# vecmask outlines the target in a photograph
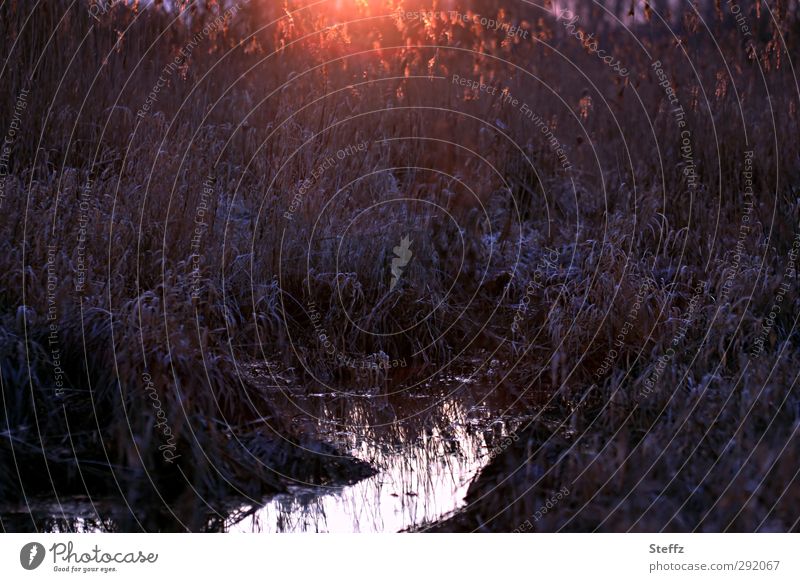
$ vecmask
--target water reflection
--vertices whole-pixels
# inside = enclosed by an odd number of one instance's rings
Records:
[[[3,532],[41,532],[64,533],[85,533],[108,532],[116,531],[116,525],[113,519],[109,516],[113,514],[113,509],[102,502],[95,501],[84,498],[76,497],[64,500],[60,503],[49,499],[30,499],[30,510],[27,506],[3,507],[0,513],[0,524]]]
[[[271,397],[283,418],[290,418],[300,433],[334,444],[340,450],[369,462],[378,473],[347,487],[290,486],[290,492],[267,499],[263,505],[230,506],[209,510],[190,505],[164,508],[146,504],[127,503],[120,499],[73,497],[54,499],[29,499],[27,504],[11,507],[0,505],[0,530],[7,531],[95,532],[100,531],[184,531],[193,516],[199,530],[241,532],[395,532],[436,520],[460,508],[470,482],[489,459],[488,451],[535,414],[536,401],[520,403],[506,391],[497,391],[492,382],[474,382],[455,376],[416,388],[358,395],[302,388],[299,394],[279,392]]]
[[[245,517],[231,519],[226,526],[227,531],[251,532],[394,532],[437,519],[461,506],[470,481],[488,459],[487,453],[493,442],[505,437],[523,417],[509,414],[501,402],[494,402],[479,390],[462,384],[454,393],[423,387],[415,391],[380,397],[360,397],[320,393],[304,398],[292,398],[292,404],[305,410],[298,418],[313,419],[323,427],[323,435],[354,455],[373,464],[380,471],[374,476],[342,489],[296,488],[289,494],[278,495],[261,508],[251,509]]]

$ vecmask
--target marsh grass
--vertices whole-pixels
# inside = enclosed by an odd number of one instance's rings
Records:
[[[585,445],[554,469],[553,483],[580,477],[567,512],[550,515],[546,527],[696,527],[699,507],[714,499],[719,509],[702,527],[788,529],[797,514],[768,508],[770,498],[796,508],[797,486],[788,464],[798,412],[793,373],[798,290],[795,278],[760,358],[747,358],[780,285],[800,214],[796,186],[800,181],[796,88],[778,30],[796,55],[797,3],[781,3],[774,22],[744,1],[755,34],[753,59],[725,14],[710,14],[711,36],[689,15],[677,23],[677,38],[664,33],[637,3],[632,35],[599,23],[599,39],[626,60],[630,78],[615,76],[548,18],[490,2],[473,2],[474,11],[525,23],[538,41],[513,39],[458,22],[383,18],[330,29],[340,15],[287,3],[291,16],[279,20],[281,7],[250,3],[223,27],[204,38],[160,90],[149,113],[138,115],[167,64],[223,7],[211,1],[173,21],[168,11],[118,5],[97,24],[79,4],[55,0],[36,7],[12,0],[0,8],[5,67],[0,97],[11,104],[25,86],[32,90],[9,166],[0,224],[0,375],[3,383],[2,466],[26,466],[27,475],[2,471],[0,497],[19,499],[24,483],[44,483],[43,491],[120,491],[135,505],[182,506],[188,516],[195,501],[278,492],[293,479],[323,481],[347,474],[327,462],[335,453],[275,415],[268,392],[243,371],[254,362],[267,363],[272,382],[358,384],[358,378],[326,355],[309,317],[309,302],[316,304],[327,336],[341,354],[410,359],[406,385],[422,382],[440,365],[475,353],[491,355],[508,366],[500,385],[511,394],[545,390]],[[700,181],[690,196],[680,166],[680,133],[642,47],[660,60],[684,108]],[[521,99],[547,123],[566,151],[573,169],[567,172],[519,109],[500,98],[452,86],[451,75],[471,76]],[[153,411],[140,379],[151,376],[183,461],[165,464]],[[676,337],[698,283],[703,287],[689,326],[651,396],[638,404],[634,398]],[[410,231],[416,257],[399,288],[389,291],[391,247]],[[303,180],[338,150],[361,142],[367,150],[337,161],[308,187],[291,219],[284,217]],[[754,150],[752,229],[736,249],[744,209],[744,159]],[[645,279],[652,280],[607,373],[597,376]],[[712,465],[723,483],[755,483],[763,502],[743,502],[745,486],[695,488]],[[57,395],[48,338],[55,321],[67,386]],[[319,466],[307,471],[275,469],[309,462],[289,457],[305,442],[317,442]],[[360,7],[363,19],[424,3],[380,2]],[[48,320],[48,256],[56,273],[56,319]],[[699,453],[718,460],[677,466],[701,435]],[[529,308],[517,331],[508,331],[533,281]],[[633,488],[643,493],[606,516],[610,503]],[[547,248],[559,254],[556,266],[536,273]],[[86,284],[76,293],[78,254],[85,256]],[[533,512],[541,503],[535,488],[519,501]],[[647,472],[663,441],[676,448]],[[668,505],[641,506],[659,490]],[[83,251],[78,238],[81,220],[88,224]],[[88,211],[80,210],[83,190],[90,191]],[[580,22],[602,22],[586,9]],[[9,127],[11,112],[3,109],[0,126]],[[393,196],[410,200],[381,206]]]

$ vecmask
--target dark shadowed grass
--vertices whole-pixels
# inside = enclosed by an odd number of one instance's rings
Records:
[[[503,18],[525,22],[532,39],[512,39],[456,20],[377,18],[397,7],[417,9],[423,2],[373,3],[360,11],[361,23],[326,29],[341,16],[322,10],[300,10],[268,27],[280,9],[249,5],[205,36],[173,73],[164,69],[225,7],[212,3],[171,24],[168,12],[117,7],[98,24],[82,5],[53,0],[37,7],[13,1],[2,6],[2,55],[9,58],[0,95],[9,105],[30,88],[4,185],[0,232],[0,375],[3,385],[0,498],[21,500],[25,483],[36,482],[36,494],[123,494],[144,527],[151,506],[191,517],[199,499],[258,498],[298,481],[348,480],[369,472],[355,461],[343,461],[310,430],[293,428],[275,409],[268,391],[244,372],[254,363],[267,365],[272,384],[284,378],[301,388],[323,382],[354,389],[390,381],[411,386],[476,353],[505,363],[499,386],[510,395],[543,390],[564,419],[558,450],[531,435],[489,465],[470,491],[468,510],[449,525],[459,529],[515,529],[518,516],[535,512],[552,491],[569,482],[571,494],[536,526],[545,529],[790,529],[796,526],[797,485],[788,460],[794,458],[798,407],[793,373],[798,287],[786,267],[799,220],[797,92],[779,29],[795,52],[796,2],[776,10],[776,23],[752,9],[755,59],[724,14],[709,14],[709,31],[687,15],[671,35],[641,15],[629,32],[602,26],[598,36],[632,71],[626,79],[612,73],[548,15],[523,6],[506,7]],[[658,59],[684,109],[698,181],[688,184],[681,132],[651,63]],[[391,249],[410,234],[415,254],[400,285],[390,290]],[[409,365],[360,376],[334,355],[403,361]],[[521,100],[550,128],[572,166],[566,171],[532,119],[506,95]],[[765,335],[761,330],[782,284],[789,284],[783,308]],[[451,83],[453,74],[498,88],[494,96]],[[494,2],[473,3],[479,14],[500,14]],[[0,128],[11,125],[14,107],[0,111]],[[165,461],[165,444],[182,458]],[[753,176],[744,176],[751,149]]]

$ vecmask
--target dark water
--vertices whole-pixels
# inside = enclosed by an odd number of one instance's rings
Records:
[[[293,399],[293,403],[303,409],[302,420],[316,419],[326,440],[336,443],[342,450],[371,463],[379,471],[375,476],[342,488],[302,488],[275,497],[259,509],[248,508],[252,513],[229,524],[226,530],[240,532],[395,532],[432,522],[458,509],[462,504],[469,483],[488,460],[488,450],[529,417],[532,405],[509,398],[500,399],[488,383],[480,383],[458,375],[410,390],[389,389],[387,394],[357,396],[323,392]]]
[[[291,492],[267,499],[262,506],[233,507],[217,528],[232,532],[395,532],[432,522],[457,510],[462,504],[469,483],[489,460],[488,451],[533,414],[534,404],[499,395],[490,382],[478,382],[458,375],[412,389],[385,389],[376,394],[350,394],[304,389],[301,394],[281,394],[283,411],[299,427],[311,427],[323,439],[336,445],[341,450],[370,463],[378,472],[374,476],[344,487],[292,487]],[[125,509],[84,497],[56,500],[28,500],[39,529],[53,531],[102,531],[114,529],[113,520],[102,517]],[[6,528],[13,531],[15,523],[20,522],[17,531],[30,529],[31,519],[26,507],[2,509],[2,517]]]

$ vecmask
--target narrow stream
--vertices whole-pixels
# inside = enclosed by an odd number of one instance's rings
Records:
[[[483,437],[469,426],[468,410],[458,404],[442,408],[442,416],[450,422],[448,428],[432,427],[407,446],[394,446],[359,438],[359,445],[349,451],[353,455],[373,462],[380,471],[377,475],[338,490],[310,489],[297,488],[293,495],[280,494],[252,516],[232,526],[231,531],[300,532],[394,532],[435,519],[456,509],[462,500],[471,479],[482,465],[486,454]]]
[[[338,488],[297,488],[290,494],[277,495],[261,508],[252,510],[246,517],[228,525],[227,532],[395,532],[434,521],[452,512],[461,506],[471,480],[489,459],[489,448],[506,436],[525,416],[506,413],[502,402],[485,403],[491,400],[478,389],[462,383],[460,388],[450,392],[445,386],[435,391],[429,387],[380,398],[344,396],[331,393],[311,396],[302,403],[308,415],[330,428],[323,435],[349,453],[370,463],[379,471],[376,475],[350,486]]]
[[[380,395],[362,395],[328,392],[276,395],[276,400],[283,400],[281,412],[301,429],[306,428],[339,449],[368,462],[378,473],[346,487],[292,486],[290,492],[270,497],[263,505],[234,507],[217,527],[226,532],[397,532],[434,522],[461,507],[471,481],[490,458],[489,451],[535,414],[535,402],[519,403],[490,389],[491,384],[472,383],[462,378],[451,378],[446,382]],[[30,520],[35,519],[37,531],[114,531],[114,515],[126,509],[116,501],[84,498],[30,499],[28,505],[1,509],[4,521],[24,531],[31,527]]]

